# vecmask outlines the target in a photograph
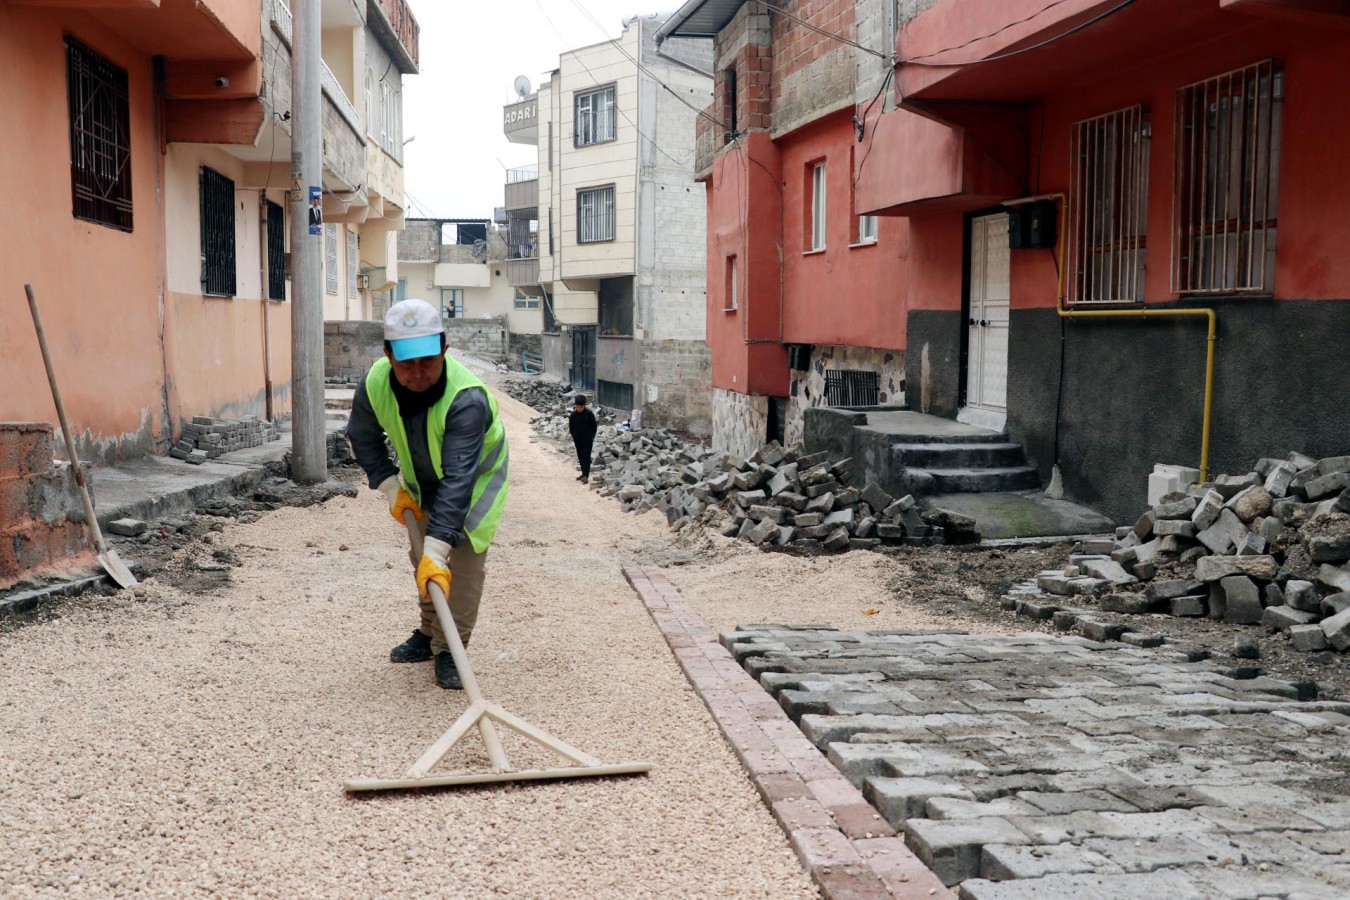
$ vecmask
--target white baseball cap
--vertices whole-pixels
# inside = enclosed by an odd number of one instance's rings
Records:
[[[438,311],[424,300],[408,299],[392,305],[385,315],[384,336],[391,345],[394,358],[399,361],[439,355],[441,351],[441,336],[444,332],[443,322]]]

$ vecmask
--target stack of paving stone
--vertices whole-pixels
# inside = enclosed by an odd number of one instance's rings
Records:
[[[552,382],[531,379],[514,378],[503,380],[500,384],[500,390],[517,400],[537,410],[547,413],[554,413],[571,407],[576,392],[565,386]]]
[[[235,450],[258,446],[280,438],[280,429],[275,423],[253,416],[231,419],[219,419],[208,416],[198,416],[185,426],[181,437],[170,450],[170,456],[195,464],[200,464]]]
[[[1350,651],[1350,469],[1350,455],[1315,460],[1293,452],[1285,460],[1261,459],[1250,473],[1223,476],[1164,497],[1132,526],[1118,529],[1114,539],[1086,541],[1076,548],[1067,570],[1041,572],[1035,581],[1016,586],[1003,603],[1034,618],[1058,617],[1073,600],[1095,600],[1102,611],[1131,614],[1166,613],[1177,616],[1204,616],[1234,624],[1260,625],[1289,634],[1296,649]]]

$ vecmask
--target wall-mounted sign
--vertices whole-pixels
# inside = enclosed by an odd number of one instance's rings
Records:
[[[537,96],[505,107],[504,112],[504,130],[508,133],[537,126],[538,106]]]
[[[309,202],[308,225],[308,233],[312,235],[322,235],[323,225],[322,188],[317,186],[309,186],[308,191]]]

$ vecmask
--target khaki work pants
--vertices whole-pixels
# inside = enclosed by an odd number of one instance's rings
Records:
[[[448,605],[462,643],[467,646],[478,615],[485,578],[487,551],[475,553],[470,542],[466,541],[451,551],[448,562],[451,573],[451,584]],[[430,599],[422,602],[419,598],[420,631],[431,638],[432,653],[447,652],[449,648],[440,620]],[[415,557],[410,547],[409,556],[415,572],[421,558]]]

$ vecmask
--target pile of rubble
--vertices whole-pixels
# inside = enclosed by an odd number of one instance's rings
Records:
[[[777,545],[838,551],[875,548],[883,544],[975,543],[980,539],[973,518],[940,509],[921,511],[911,495],[896,499],[872,482],[860,490],[847,484],[853,468],[852,459],[831,462],[825,452],[806,455],[772,442],[747,459],[690,442],[660,428],[627,431],[622,425],[598,430],[590,486],[604,496],[617,497],[630,512],[660,511],[677,531],[695,522],[717,528],[726,536],[741,538],[761,546]],[[541,436],[562,443],[568,440],[566,420],[545,414],[532,421]]]
[[[280,438],[280,427],[275,423],[253,415],[234,419],[220,419],[207,416],[197,416],[189,423],[185,424],[181,437],[170,449],[170,456],[195,464],[200,464],[235,450],[258,446]]]
[[[1204,617],[1235,624],[1260,625],[1289,634],[1297,650],[1350,650],[1350,459],[1350,455],[1316,460],[1292,452],[1286,460],[1261,459],[1250,473],[1220,477],[1165,496],[1131,527],[1118,528],[1114,540],[1086,541],[1076,548],[1067,570],[1042,572],[1035,581],[1017,586],[1008,597],[1017,610],[1041,617],[1058,610],[1062,598],[1095,598],[1103,612]]]

